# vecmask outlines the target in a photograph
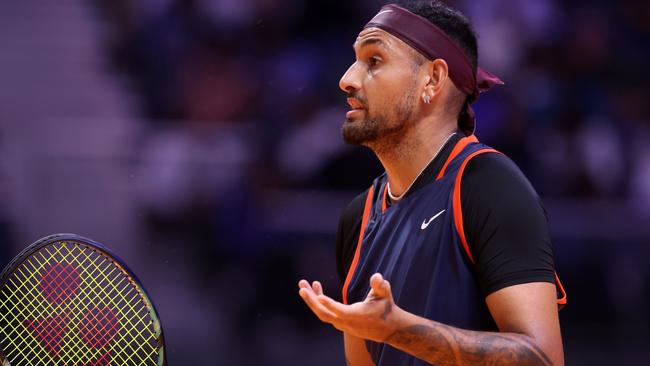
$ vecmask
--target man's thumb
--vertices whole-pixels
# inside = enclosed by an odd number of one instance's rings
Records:
[[[376,273],[370,278],[370,283],[371,287],[377,296],[382,297],[391,297],[391,292],[390,284],[386,279],[385,281],[380,273]]]

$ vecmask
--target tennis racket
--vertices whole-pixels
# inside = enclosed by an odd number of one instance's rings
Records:
[[[73,234],[59,234],[46,237],[32,244],[10,262],[0,275],[0,366],[52,365],[63,366],[97,366],[166,365],[163,332],[155,307],[140,282],[124,263],[99,243]]]

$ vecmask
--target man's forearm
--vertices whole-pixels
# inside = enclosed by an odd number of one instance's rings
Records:
[[[346,360],[346,365],[351,366],[373,366],[375,365],[367,349],[365,340],[352,336],[348,334],[344,333],[345,356]]]
[[[392,333],[384,342],[392,346],[428,362],[439,366],[450,365],[538,365],[549,366],[554,364],[541,348],[536,345],[531,337],[522,334],[490,332],[468,331],[421,318],[409,314],[404,325]]]

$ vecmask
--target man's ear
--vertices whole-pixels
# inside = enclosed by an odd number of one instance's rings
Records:
[[[448,81],[448,65],[444,59],[436,59],[425,64],[426,70],[426,83],[423,92],[422,97],[425,103],[427,104],[435,98],[441,95],[441,91]]]

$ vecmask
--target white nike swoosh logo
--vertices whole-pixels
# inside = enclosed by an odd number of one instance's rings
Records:
[[[444,209],[432,217],[428,220],[425,219],[422,224],[421,226],[421,230],[423,230],[427,228],[431,222],[441,215],[443,213],[447,210],[445,209]]]

